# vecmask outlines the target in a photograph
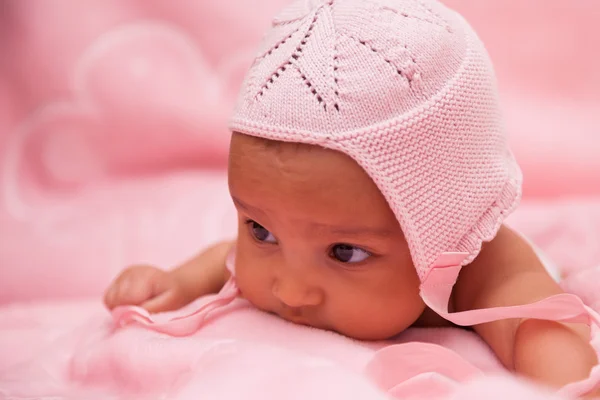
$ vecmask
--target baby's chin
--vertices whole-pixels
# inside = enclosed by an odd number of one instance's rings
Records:
[[[372,313],[368,316],[362,315],[354,315],[349,318],[345,318],[341,315],[328,321],[332,330],[343,335],[356,340],[367,341],[382,341],[392,339],[412,326],[418,321],[424,310],[424,305],[415,305],[409,309],[399,310],[395,312],[376,315],[378,313]]]
[[[388,340],[396,336],[414,324],[415,321],[409,321],[392,324],[388,323],[384,323],[375,326],[371,325],[360,324],[356,326],[347,323],[347,321],[335,321],[332,323],[324,323],[321,321],[316,321],[306,317],[282,314],[274,311],[262,309],[264,311],[296,325],[309,327],[321,330],[333,332],[352,339],[362,341],[379,341]]]
[[[388,340],[398,335],[413,325],[418,319],[418,317],[413,318],[403,315],[403,318],[393,320],[389,318],[378,320],[359,318],[344,318],[340,316],[326,321],[318,318],[314,315],[299,314],[283,311],[275,311],[263,308],[262,310],[294,324],[332,332],[342,335],[355,340],[366,341],[379,341]]]
[[[394,326],[368,327],[348,327],[341,329],[332,329],[337,333],[356,340],[365,341],[382,341],[391,339],[398,335],[408,328],[413,324],[403,324]]]
[[[378,323],[371,321],[367,323],[350,323],[346,320],[336,320],[325,323],[321,321],[312,321],[309,319],[299,319],[289,318],[279,315],[283,318],[290,322],[314,328],[333,332],[355,340],[364,341],[382,341],[391,339],[403,332],[415,323],[413,320],[389,321]]]

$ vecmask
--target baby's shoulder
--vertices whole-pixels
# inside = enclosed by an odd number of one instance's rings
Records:
[[[483,308],[518,305],[530,303],[562,292],[556,281],[551,277],[535,249],[524,237],[504,225],[492,241],[484,245],[480,254],[473,262],[462,269],[453,291],[452,304],[456,311]]]

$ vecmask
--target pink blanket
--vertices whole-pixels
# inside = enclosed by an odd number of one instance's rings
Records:
[[[40,303],[5,306],[0,313],[0,398],[81,398],[90,399],[161,398],[176,399],[209,398],[229,399],[250,398],[273,399],[289,398],[402,399],[446,399],[507,398],[522,399],[549,398],[548,392],[509,375],[482,340],[475,333],[455,328],[412,328],[390,341],[374,343],[358,342],[333,333],[296,325],[258,311],[241,298],[220,311],[195,335],[177,338],[164,335],[136,326],[117,329],[98,301]],[[415,341],[443,347],[462,356],[465,365],[441,365],[443,373],[432,373],[428,367],[439,367],[445,360],[433,359],[425,366],[413,363],[412,352],[417,351],[422,355],[427,348],[413,348]],[[600,304],[600,294],[588,283],[600,281],[600,267],[580,272],[566,282],[574,292],[582,292],[589,303]],[[453,370],[472,370],[467,378],[453,376]],[[211,299],[207,296],[188,306],[192,309]],[[374,354],[388,351],[390,356],[373,359]],[[171,314],[185,313],[185,309]]]

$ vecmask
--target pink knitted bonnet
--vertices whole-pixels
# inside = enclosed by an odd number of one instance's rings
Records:
[[[340,151],[350,156],[369,174],[385,197],[398,220],[408,242],[414,264],[423,283],[436,265],[444,267],[452,264],[465,265],[476,257],[483,242],[493,239],[502,222],[517,204],[520,196],[521,173],[507,146],[499,110],[494,73],[488,56],[480,40],[462,17],[439,3],[426,0],[299,0],[276,17],[246,78],[230,127],[233,131],[268,139],[314,144]]]

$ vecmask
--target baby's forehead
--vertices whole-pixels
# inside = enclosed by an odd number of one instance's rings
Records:
[[[324,167],[332,163],[349,163],[354,164],[353,160],[345,154],[320,146],[296,142],[291,142],[272,140],[238,133],[234,133],[232,138],[230,152],[230,161],[234,164],[242,162],[263,163],[271,164],[281,167],[301,166],[307,163],[311,164],[315,163]]]
[[[320,224],[345,228],[360,226],[366,231],[381,230],[398,232],[398,223],[382,194],[368,175],[353,159],[344,153],[314,145],[267,140],[238,134],[232,141],[232,150],[236,155],[230,164],[229,177],[230,190],[235,201],[245,209],[259,208],[276,221],[295,221],[292,225],[298,228],[304,226],[317,233],[310,221]]]
[[[277,152],[285,152],[289,151],[293,152],[308,151],[312,151],[321,147],[303,143],[281,141],[246,135],[240,133],[234,132],[234,136],[239,136],[243,145],[255,147],[256,149]]]

